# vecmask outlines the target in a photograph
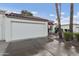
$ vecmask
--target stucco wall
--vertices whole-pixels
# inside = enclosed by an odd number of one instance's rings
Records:
[[[74,24],[73,27],[73,32],[79,32],[79,24]],[[69,29],[69,25],[68,24],[66,25],[61,25],[61,28],[65,29]]]
[[[5,19],[5,16],[0,14],[0,40],[4,40],[5,38],[4,39],[5,33],[4,34],[5,29],[5,26],[4,21],[6,21],[2,19]]]
[[[17,40],[22,39],[37,38],[38,37],[44,37],[48,36],[48,22],[37,21],[25,20],[21,19],[7,18],[6,15],[4,19],[1,20],[5,20],[4,25],[5,30],[4,31],[5,35],[4,33],[4,39],[7,41]],[[1,17],[0,16],[0,18],[1,18]],[[0,27],[1,27],[1,26],[0,25]],[[0,35],[1,36],[1,33]],[[0,37],[0,38],[1,38],[2,37]]]

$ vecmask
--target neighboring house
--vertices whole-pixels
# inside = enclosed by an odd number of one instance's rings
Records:
[[[79,32],[79,24],[73,24],[73,32]],[[68,31],[69,29],[69,24],[65,24],[61,25],[61,27],[63,30],[64,31]]]
[[[64,32],[69,31],[69,24],[63,24],[62,23],[61,28]],[[79,32],[79,24],[73,24],[73,32]],[[53,26],[53,30],[55,33],[55,28],[57,28],[57,24],[54,24]]]
[[[43,19],[38,17],[32,16],[23,16],[25,17],[21,16],[21,14],[12,13],[8,14],[7,13],[6,15],[4,11],[0,11],[0,40],[4,40],[8,42],[11,41],[17,40],[28,39],[39,38],[43,38],[41,37],[46,38],[48,35],[48,20],[47,19]]]
[[[64,32],[69,31],[69,24],[63,24],[62,23],[61,28]],[[79,24],[73,24],[73,32],[79,32]],[[57,25],[58,27],[57,23],[54,23],[53,28],[53,32],[55,32],[55,28],[58,28]]]
[[[69,31],[70,31],[69,28],[69,23],[65,24],[65,23],[62,24],[61,22],[61,28],[64,32]],[[77,22],[73,24],[73,32],[79,32],[79,24]],[[53,26],[53,30],[55,33],[55,28],[58,28],[58,21],[56,19]]]

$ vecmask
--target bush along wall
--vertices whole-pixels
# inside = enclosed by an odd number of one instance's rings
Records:
[[[79,33],[74,33],[75,36],[78,42],[79,42]]]
[[[64,32],[64,37],[65,41],[71,41],[72,39],[71,38],[73,37],[73,33],[69,32]]]

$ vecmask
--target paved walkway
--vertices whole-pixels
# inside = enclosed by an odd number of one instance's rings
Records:
[[[59,37],[57,36],[53,36],[52,34],[51,39],[52,39],[54,40],[48,43],[44,46],[45,50],[49,52],[50,54],[47,53],[48,57],[49,55],[52,56],[79,56],[79,51],[78,53],[73,45],[70,49],[66,49],[65,46],[66,45],[62,42],[63,43],[58,43],[60,42],[55,39]],[[36,55],[41,55],[40,51],[39,54]],[[79,49],[78,48],[78,50],[79,50]],[[42,51],[42,53],[43,53],[43,52]]]
[[[64,43],[60,43],[56,40],[54,40],[54,41],[47,44],[46,43],[45,49],[46,49],[51,52],[54,56],[79,56],[79,53],[77,53],[74,46],[73,45],[70,49],[66,49],[64,46]]]

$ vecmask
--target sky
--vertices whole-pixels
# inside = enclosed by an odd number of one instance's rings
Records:
[[[8,12],[15,12],[20,13],[21,10],[26,10],[33,13],[34,15],[35,16],[36,16],[50,20],[55,21],[56,21],[56,13],[55,4],[53,3],[0,3],[0,9],[2,10],[6,10]],[[61,6],[61,23],[64,24],[69,23],[70,9],[70,4],[68,3],[62,3]],[[74,6],[74,23],[79,23],[79,19],[78,21],[79,15],[79,4],[75,3]]]

